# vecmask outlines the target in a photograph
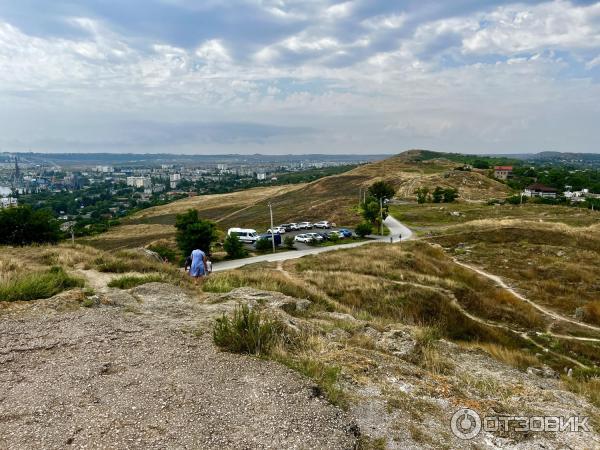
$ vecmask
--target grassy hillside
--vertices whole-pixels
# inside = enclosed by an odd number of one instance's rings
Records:
[[[504,197],[510,192],[505,185],[489,178],[478,172],[465,172],[452,170],[460,164],[448,160],[431,158],[431,152],[427,153],[428,160],[422,160],[423,156],[421,151],[414,150],[380,161],[362,166],[342,174],[326,177],[310,183],[254,189],[237,193],[193,197],[139,212],[114,229],[106,233],[86,241],[92,245],[105,249],[130,248],[148,244],[156,240],[173,238],[175,216],[191,207],[197,209],[201,217],[216,221],[222,230],[235,226],[247,227],[265,230],[269,225],[268,202],[272,203],[275,223],[328,220],[340,225],[351,226],[361,221],[358,209],[359,195],[375,181],[386,180],[397,189],[399,197],[414,200],[414,192],[418,187],[427,186],[432,190],[437,186],[457,188],[463,200],[476,200]]]

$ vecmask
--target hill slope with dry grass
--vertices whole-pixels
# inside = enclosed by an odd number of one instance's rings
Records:
[[[503,184],[491,179],[479,172],[466,172],[453,170],[459,164],[441,159],[419,160],[420,151],[409,151],[382,161],[364,165],[345,173],[323,178],[306,184],[261,188],[227,194],[198,196],[142,211],[125,220],[123,224],[98,237],[86,241],[92,245],[106,249],[131,248],[174,236],[175,215],[191,208],[197,209],[201,217],[216,221],[222,230],[235,226],[265,230],[269,226],[268,203],[272,203],[276,223],[328,220],[342,226],[353,226],[361,220],[358,210],[359,194],[367,189],[374,181],[384,180],[390,183],[397,189],[398,197],[414,199],[416,188],[427,187],[433,190],[436,186],[457,188],[463,200],[478,200],[508,196],[509,189]]]
[[[417,240],[399,245],[381,244],[211,275],[201,291],[176,269],[141,252],[127,251],[109,253],[87,247],[66,245],[20,249],[2,248],[0,269],[14,279],[55,266],[85,281],[86,286],[66,287],[67,291],[45,300],[0,303],[0,359],[7,377],[0,387],[0,412],[4,418],[0,441],[6,448],[23,448],[41,444],[46,447],[87,446],[99,440],[113,447],[292,448],[464,448],[464,442],[453,436],[448,420],[461,407],[470,407],[482,415],[497,414],[520,416],[589,416],[592,428],[600,424],[600,397],[597,379],[558,377],[574,350],[531,338],[551,325],[549,318],[505,292],[488,279],[456,264],[442,247]],[[271,351],[258,358],[218,351],[211,339],[213,324],[223,313],[230,315],[239,304],[248,305],[277,324],[278,341]],[[594,431],[587,433],[523,433],[483,432],[470,443],[502,442],[503,447],[580,448],[600,445],[600,436]],[[574,246],[581,245],[581,235],[568,232]],[[124,276],[139,280],[134,284],[118,283]],[[47,412],[42,423],[38,420],[40,407]],[[478,227],[492,235],[492,227]],[[159,283],[151,275],[163,275]]]

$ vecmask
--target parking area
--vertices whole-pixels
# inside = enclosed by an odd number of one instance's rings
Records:
[[[297,250],[304,250],[318,246],[349,243],[356,240],[357,236],[352,229],[345,227],[333,227],[330,223],[328,229],[322,226],[318,227],[313,224],[302,223],[302,229],[294,229],[297,227],[286,224],[274,227],[274,231],[281,237],[279,248],[284,247],[284,240],[290,237],[294,239],[294,245]],[[244,241],[244,236],[248,233],[254,232],[254,230],[237,228],[229,229],[239,235],[241,240]],[[270,234],[268,230],[262,233],[257,233],[260,237],[270,239]],[[252,250],[255,244],[249,243],[244,243],[248,250]]]
[[[282,242],[287,236],[291,236],[295,238],[299,235],[314,233],[321,234],[331,234],[331,232],[339,233],[341,229],[351,231],[355,238],[355,235],[352,230],[348,228],[338,227],[334,227],[327,229],[321,229],[312,227],[312,229],[294,230],[285,232],[284,234],[281,234]],[[300,250],[314,247],[315,246],[303,242],[295,241],[295,247]],[[336,243],[342,244],[346,241],[351,241],[351,238],[340,238]],[[323,235],[323,242],[328,239]]]

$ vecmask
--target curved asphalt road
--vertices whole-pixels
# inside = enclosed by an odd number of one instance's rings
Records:
[[[213,272],[216,272],[235,269],[250,264],[262,262],[274,262],[300,258],[304,256],[322,253],[342,249],[352,248],[374,243],[389,242],[390,236],[394,238],[394,242],[398,242],[398,236],[401,236],[401,240],[404,241],[412,238],[412,231],[390,215],[383,221],[390,231],[390,235],[386,236],[373,236],[375,239],[347,244],[342,244],[325,247],[319,247],[303,250],[282,252],[273,254],[267,254],[236,260],[220,262],[213,265]]]

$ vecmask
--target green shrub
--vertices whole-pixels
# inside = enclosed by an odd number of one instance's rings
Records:
[[[165,259],[171,263],[178,261],[178,256],[176,251],[168,247],[161,245],[153,245],[148,247],[149,250],[153,251],[158,254],[161,258]]]
[[[233,234],[226,237],[223,243],[223,248],[227,253],[228,257],[234,259],[246,257],[248,252],[241,241],[237,235]]]
[[[289,250],[294,250],[295,248],[295,242],[293,237],[291,236],[286,236],[284,239],[283,243],[285,248]]]
[[[573,368],[573,378],[579,381],[588,381],[593,378],[600,379],[600,368],[593,367],[591,368]]]
[[[75,287],[82,287],[84,284],[83,280],[69,276],[61,267],[55,266],[47,271],[27,273],[19,276],[14,277],[0,283],[0,301],[23,301],[47,298],[51,297],[65,290]]]
[[[271,240],[262,238],[256,241],[256,245],[255,247],[257,251],[261,252],[265,252],[271,250],[272,250],[272,244]]]
[[[249,308],[246,304],[236,307],[232,319],[224,314],[221,318],[216,319],[213,330],[213,339],[215,344],[221,348],[228,351],[238,353],[245,353],[258,355],[263,354],[268,354],[279,335],[280,335],[281,327],[279,323],[273,320],[263,318],[260,312]]]
[[[165,282],[168,280],[165,276],[158,274],[150,274],[143,276],[123,276],[112,280],[108,283],[108,287],[123,289],[130,289],[137,286],[153,282]]]
[[[362,222],[362,223],[357,226],[356,225],[355,232],[359,237],[363,238],[368,235],[372,234],[373,230],[373,228],[371,224],[367,222]]]
[[[130,266],[124,261],[119,259],[113,258],[98,257],[92,262],[99,272],[118,273],[124,273],[130,271]]]

